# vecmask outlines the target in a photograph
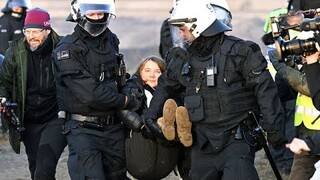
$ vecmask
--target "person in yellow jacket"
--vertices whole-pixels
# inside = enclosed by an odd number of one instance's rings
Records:
[[[308,85],[313,102],[314,106],[320,111],[320,107],[318,105],[319,99],[315,97],[315,92],[319,89],[319,75],[320,65],[318,60],[320,52],[316,52],[316,53],[305,57],[307,63],[303,65]],[[296,154],[300,154],[306,151],[311,153],[312,155],[316,155],[320,153],[320,130],[319,132],[311,137],[302,138],[302,139],[298,138],[294,138],[292,142],[286,144],[286,147]],[[312,111],[315,109],[310,110],[310,111],[306,108],[300,108],[299,111],[303,110],[308,113],[306,113],[306,119],[313,118],[308,121],[312,123],[305,126],[318,129],[319,123],[317,122],[319,115],[316,119],[312,120],[317,113],[317,111]],[[316,180],[320,179],[320,160],[314,164],[315,172],[310,180]],[[299,116],[304,114],[300,113],[296,116],[297,120],[298,125],[299,120],[304,118]],[[310,104],[310,99],[305,102],[308,107]],[[304,101],[300,101],[303,106]],[[300,100],[304,100],[301,97]],[[305,107],[301,106],[299,107]],[[310,115],[307,114],[312,114]]]
[[[312,136],[319,132],[320,128],[320,120],[317,120],[320,113],[313,105],[308,86],[305,74],[297,69],[287,66],[284,62],[280,62],[276,54],[276,50],[271,50],[273,51],[269,51],[269,57],[271,62],[273,66],[277,72],[285,81],[289,83],[292,88],[299,92],[296,102],[296,110],[295,115],[294,124],[297,128],[297,138],[304,138]],[[295,180],[310,179],[315,171],[314,164],[320,160],[320,155],[312,156],[307,152],[304,152],[303,154],[295,154],[293,164],[291,169],[290,180]]]

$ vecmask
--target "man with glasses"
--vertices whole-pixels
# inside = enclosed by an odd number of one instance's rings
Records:
[[[22,141],[25,146],[29,164],[29,169],[31,173],[31,178],[45,180],[55,179],[56,168],[59,158],[67,144],[65,137],[62,133],[62,128],[63,120],[58,119],[58,107],[56,99],[56,90],[53,79],[51,59],[51,54],[61,38],[51,27],[50,22],[50,16],[47,11],[39,8],[35,8],[27,12],[23,30],[25,38],[11,42],[9,47],[5,54],[5,58],[0,69],[0,88],[1,106],[7,101],[18,103],[16,113],[25,129],[22,135]],[[18,139],[12,139],[16,142],[11,144],[16,153],[20,153],[20,143]]]

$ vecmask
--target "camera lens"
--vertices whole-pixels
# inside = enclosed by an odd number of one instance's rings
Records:
[[[316,42],[314,38],[310,38],[310,39],[303,40],[297,39],[290,41],[280,43],[280,47],[283,55],[286,57],[289,55],[302,55],[305,53],[310,53],[315,52],[317,51],[316,46]]]

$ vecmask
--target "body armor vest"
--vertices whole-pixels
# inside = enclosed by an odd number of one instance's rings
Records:
[[[205,123],[225,125],[232,125],[237,124],[249,116],[247,112],[258,107],[253,91],[242,86],[244,79],[237,71],[237,67],[245,57],[244,49],[240,49],[242,40],[238,39],[239,38],[225,36],[225,38],[218,51],[206,57],[200,59],[193,56],[189,58],[189,62],[192,69],[191,77],[189,82],[187,82],[186,96],[197,94],[197,88],[200,84],[200,89],[198,93],[202,95],[204,103],[204,110],[205,118],[200,123]],[[207,86],[207,67],[211,66],[216,66],[217,70],[215,86]]]
[[[74,72],[68,72],[66,73],[74,74],[81,73],[82,70],[88,71],[94,78],[97,83],[101,83],[117,92],[118,92],[116,80],[116,73],[115,69],[117,62],[117,52],[110,41],[108,47],[104,50],[95,49],[87,46],[77,39],[70,39],[66,40],[68,44],[72,44],[70,51],[79,55],[80,55],[80,58],[76,60],[81,64],[80,66],[72,61],[67,65],[72,67]],[[103,111],[94,109],[90,107],[86,104],[81,102],[74,94],[63,85],[57,84],[57,91],[59,91],[58,101],[60,109],[67,112],[72,113],[90,116],[98,116],[102,117],[114,114],[114,109],[110,109],[110,111]],[[71,48],[75,46],[77,48]],[[83,78],[88,78],[87,76]]]

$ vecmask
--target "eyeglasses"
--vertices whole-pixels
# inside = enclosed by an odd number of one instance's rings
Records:
[[[29,35],[33,34],[33,35],[37,36],[41,34],[41,32],[42,32],[46,29],[36,30],[28,30],[24,29],[23,31],[24,35],[27,35],[25,36]]]

